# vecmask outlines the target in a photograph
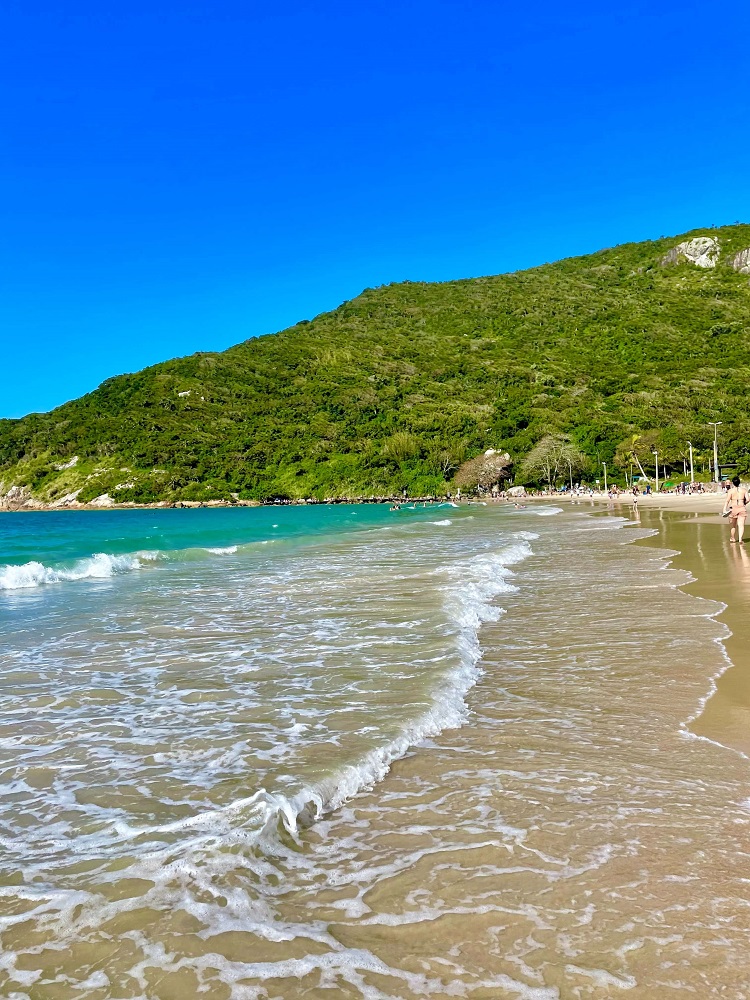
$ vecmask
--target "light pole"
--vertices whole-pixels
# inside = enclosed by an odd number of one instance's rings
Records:
[[[717,427],[723,423],[719,421],[717,422],[708,422],[710,426],[714,426],[714,480],[717,484],[719,481],[718,455],[717,432]]]
[[[690,481],[692,485],[694,482],[693,453],[693,448],[692,443],[688,440],[690,463]]]
[[[569,467],[570,485],[571,493],[573,490],[573,485],[572,468],[572,464],[571,460],[568,460]]]
[[[656,492],[658,495],[659,489],[659,477],[658,456],[658,452],[654,449],[652,453],[653,453],[655,457],[655,466],[656,470],[655,483]]]
[[[604,471],[604,491],[607,492],[607,466],[606,462],[602,462],[603,467]]]

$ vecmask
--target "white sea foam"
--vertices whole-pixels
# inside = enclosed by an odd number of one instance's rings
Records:
[[[0,568],[0,590],[10,590],[34,588],[45,585],[85,579],[103,579],[141,568],[144,561],[152,561],[158,557],[158,553],[140,553],[136,555],[113,555],[105,553],[98,553],[77,561],[69,567],[51,567],[37,561],[31,561],[21,565],[6,565]]]
[[[496,552],[485,553],[436,572],[446,575],[449,583],[443,589],[444,606],[457,630],[455,640],[458,657],[457,665],[433,693],[433,704],[429,709],[405,725],[401,733],[388,744],[371,751],[357,762],[339,769],[327,778],[299,791],[293,798],[269,794],[262,790],[252,797],[254,805],[261,799],[267,807],[263,832],[273,830],[280,818],[289,832],[296,833],[299,817],[306,826],[324,812],[338,808],[363,789],[372,787],[386,776],[393,762],[406,754],[409,748],[438,735],[445,730],[462,726],[469,712],[464,697],[480,676],[479,662],[483,653],[478,638],[482,623],[498,620],[504,610],[494,603],[498,594],[516,591],[516,587],[508,582],[509,568],[529,557],[532,551],[527,541],[521,540]]]
[[[77,839],[77,849],[84,852],[138,839],[142,851],[147,843],[158,851],[158,840],[166,835],[182,833],[183,850],[201,850],[219,838],[226,843],[253,841],[272,853],[277,849],[280,826],[296,837],[300,828],[309,826],[324,813],[338,808],[365,788],[371,788],[386,776],[394,761],[404,756],[410,748],[464,723],[469,715],[465,697],[481,675],[479,630],[484,623],[498,620],[504,610],[495,603],[498,596],[518,589],[509,581],[510,567],[532,554],[527,540],[521,538],[499,549],[451,562],[432,571],[450,634],[446,653],[453,665],[442,675],[437,671],[428,709],[401,720],[399,732],[387,742],[373,748],[358,759],[336,765],[327,776],[312,782],[300,782],[296,790],[286,793],[261,787],[249,795],[213,809],[200,809],[189,816],[156,826],[130,823],[117,816],[107,830]],[[193,781],[197,762],[194,752],[189,757]],[[156,754],[157,763],[169,763]],[[295,731],[308,727],[292,726]]]
[[[452,521],[449,519],[440,520],[431,522],[434,526],[448,526],[452,524]]]
[[[545,509],[540,508],[538,509],[534,509],[533,512],[538,516],[550,516],[558,514],[563,513],[563,509],[558,507],[549,507]]]
[[[388,526],[405,536],[401,545],[374,533],[272,554],[253,543],[116,556],[99,554],[66,566],[35,564],[0,569],[28,575],[1,577],[4,587],[30,586],[138,570],[152,559],[166,560],[173,569],[154,587],[121,589],[71,588],[68,613],[75,624],[61,637],[57,620],[47,622],[50,645],[38,644],[31,681],[17,669],[28,665],[25,648],[12,659],[20,686],[10,706],[16,714],[33,711],[23,693],[41,671],[56,679],[48,717],[55,730],[55,756],[34,745],[10,748],[16,765],[53,767],[56,782],[37,789],[20,775],[6,790],[36,812],[34,824],[25,823],[14,799],[6,814],[9,827],[0,844],[9,865],[24,864],[29,880],[45,878],[33,916],[59,941],[85,941],[94,928],[132,904],[87,895],[85,876],[72,891],[51,888],[72,859],[128,859],[118,876],[149,884],[139,903],[159,910],[173,905],[177,896],[217,934],[228,915],[197,895],[233,864],[238,851],[262,877],[306,827],[383,779],[398,758],[447,729],[461,727],[470,715],[465,696],[481,675],[480,627],[504,614],[496,598],[513,590],[510,566],[529,556],[532,533],[499,532],[490,538],[461,520],[464,531],[432,532],[430,524],[409,522]],[[261,896],[249,905],[244,896],[237,908],[244,927],[265,936],[273,923],[273,905]],[[93,609],[102,624],[94,650],[87,625]],[[88,790],[109,788],[94,807],[88,803]],[[103,705],[114,736],[100,729]],[[148,956],[148,941],[139,941],[140,957]],[[93,758],[82,753],[90,745],[97,747]],[[414,560],[413,538],[423,556]]]
[[[19,565],[0,565],[0,590],[30,589],[46,585],[90,579],[105,579],[137,570],[150,563],[195,557],[202,553],[214,555],[232,555],[238,552],[239,546],[235,545],[166,551],[143,551],[125,554],[96,553],[67,565],[51,566],[35,560]]]

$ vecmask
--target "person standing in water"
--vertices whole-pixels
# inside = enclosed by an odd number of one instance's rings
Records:
[[[728,513],[730,526],[730,542],[742,543],[743,539],[747,512],[748,492],[741,484],[739,477],[735,477],[732,481],[732,487],[727,494],[724,509],[724,516]]]

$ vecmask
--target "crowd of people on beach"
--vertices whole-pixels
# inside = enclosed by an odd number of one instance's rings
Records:
[[[481,485],[467,494],[459,488],[442,496],[423,496],[409,497],[407,490],[399,498],[387,497],[368,497],[295,500],[279,499],[271,502],[277,504],[354,503],[390,503],[389,509],[394,512],[402,510],[443,506],[502,504],[512,506],[517,509],[526,507],[524,501],[528,499],[553,497],[575,503],[605,498],[611,503],[631,503],[637,511],[639,499],[657,494],[649,480],[637,481],[625,488],[613,483],[602,489],[599,483],[594,484],[581,482],[543,488],[527,486],[512,486],[500,483],[485,487]],[[682,481],[676,484],[662,485],[658,491],[658,495],[678,495],[685,496],[721,493],[727,495],[737,488],[728,479],[720,484]]]
[[[448,505],[456,507],[462,504],[503,504],[518,510],[526,509],[525,499],[553,497],[573,503],[593,502],[606,496],[608,504],[631,503],[634,515],[639,520],[638,507],[640,498],[656,495],[649,480],[642,483],[637,481],[625,489],[616,484],[611,484],[604,490],[582,482],[564,486],[539,489],[524,487],[503,487],[497,483],[488,488],[478,487],[475,493],[467,497],[458,488],[454,494],[448,493],[445,498],[432,497],[400,500],[392,503],[390,510],[397,511]],[[720,483],[681,482],[675,485],[663,486],[657,495],[696,496],[722,496],[724,500],[723,517],[729,519],[731,543],[743,543],[750,492],[742,485],[740,477],[735,476],[731,481],[725,480]]]

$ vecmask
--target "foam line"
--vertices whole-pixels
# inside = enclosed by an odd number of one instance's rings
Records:
[[[438,735],[446,729],[461,727],[469,713],[464,697],[481,675],[479,664],[482,653],[478,632],[485,622],[496,621],[504,611],[494,603],[500,593],[514,592],[517,588],[508,581],[509,567],[529,557],[533,551],[526,540],[519,540],[497,552],[483,554],[447,569],[448,583],[443,592],[446,610],[457,627],[459,664],[434,693],[432,707],[410,722],[398,736],[386,745],[372,750],[356,763],[342,767],[328,777],[301,789],[291,797],[270,793],[263,789],[228,808],[233,810],[249,806],[262,812],[260,839],[273,838],[279,822],[294,836],[300,826],[310,826],[322,813],[338,808],[359,792],[375,785],[387,775],[393,762],[405,755],[410,748]]]

